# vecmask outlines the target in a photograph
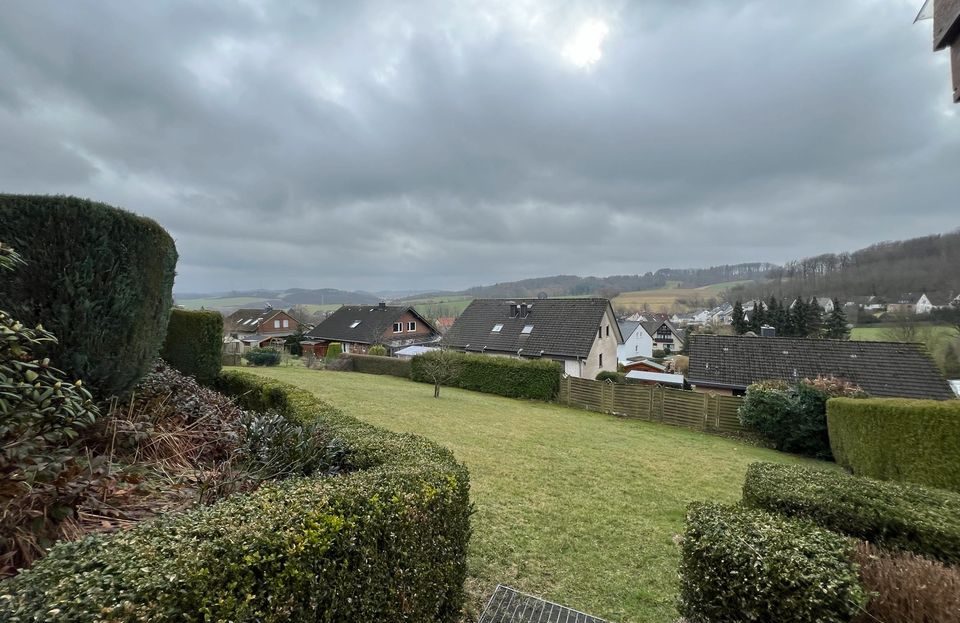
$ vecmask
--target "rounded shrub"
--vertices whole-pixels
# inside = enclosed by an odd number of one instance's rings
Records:
[[[600,371],[595,378],[599,381],[610,381],[617,384],[622,384],[626,382],[626,378],[624,374],[618,372],[608,371]]]
[[[280,364],[282,356],[280,352],[276,350],[267,348],[253,348],[246,351],[242,356],[250,365],[257,366],[276,366]]]
[[[387,356],[387,351],[386,347],[380,344],[375,344],[368,349],[367,354],[371,356]]]
[[[328,346],[326,353],[326,357],[327,361],[336,360],[343,352],[342,344],[339,342],[331,342]]]
[[[166,337],[161,352],[161,357],[171,365],[182,373],[194,377],[201,383],[211,383],[221,371],[223,340],[223,319],[220,313],[212,311],[193,311],[174,309],[171,314]]]
[[[0,306],[23,322],[32,325],[41,324],[59,337],[57,342],[44,345],[44,354],[57,362],[67,376],[84,380],[100,398],[126,393],[148,371],[163,342],[169,320],[177,254],[173,238],[154,221],[105,204],[72,197],[0,194],[0,216],[5,242],[18,249],[27,264],[0,282]]]

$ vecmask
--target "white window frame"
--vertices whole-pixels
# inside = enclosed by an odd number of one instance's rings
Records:
[[[393,323],[393,332],[396,333],[402,333],[403,331],[403,323],[401,322],[397,322]]]
[[[278,320],[274,320],[274,327],[275,329],[279,329],[281,327],[279,318]]]
[[[409,321],[407,325],[407,329],[409,332],[413,332],[417,330],[416,322],[414,321]]]
[[[283,319],[282,324],[283,328],[289,328],[289,320],[287,319]]]

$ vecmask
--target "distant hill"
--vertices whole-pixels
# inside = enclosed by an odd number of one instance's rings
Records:
[[[933,235],[900,241],[881,242],[853,252],[830,253],[793,261],[768,271],[764,279],[732,288],[727,293],[727,298],[746,300],[776,296],[782,298],[821,296],[837,297],[845,301],[873,295],[893,302],[906,295],[926,293],[935,304],[943,304],[960,292],[960,230],[945,234]]]
[[[175,294],[175,303],[194,310],[203,307],[209,309],[228,310],[244,307],[257,307],[268,303],[277,308],[298,305],[333,306],[344,304],[376,304],[381,300],[379,296],[365,292],[356,292],[326,288],[322,289],[293,289],[278,291],[266,290],[238,291],[225,293],[203,294],[192,293],[188,295]]]

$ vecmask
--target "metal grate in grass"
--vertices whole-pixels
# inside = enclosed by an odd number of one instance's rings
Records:
[[[509,587],[498,585],[483,612],[478,623],[606,623],[604,620],[515,590]]]

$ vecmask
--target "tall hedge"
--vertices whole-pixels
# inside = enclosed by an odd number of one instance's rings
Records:
[[[866,596],[858,580],[853,540],[822,529],[808,522],[788,519],[756,510],[710,504],[696,504],[690,508],[683,538],[680,571],[680,612],[691,623],[715,623],[731,621],[756,621],[784,623],[848,623],[866,602]]]
[[[510,397],[543,400],[553,400],[558,393],[562,369],[557,362],[546,360],[527,360],[504,357],[466,354],[457,353],[457,367],[459,373],[448,385],[470,390]],[[425,371],[426,364],[434,354],[428,353],[412,357],[411,378],[417,382],[433,383],[432,379]]]
[[[222,364],[223,334],[223,316],[217,311],[193,311],[174,309],[171,314],[166,336],[160,356],[172,366],[184,374],[193,376],[201,383],[211,383],[220,372]]]
[[[341,354],[339,358],[349,358],[352,362],[352,371],[370,374],[390,375],[409,379],[411,374],[411,362],[408,360],[384,356],[355,354],[349,353],[345,354]]]
[[[743,504],[783,515],[810,520],[827,529],[862,539],[888,549],[909,551],[956,565],[960,564],[960,494],[944,490],[857,477],[837,471],[768,463],[757,463],[749,465],[743,489]]]
[[[40,324],[58,336],[58,344],[49,344],[44,351],[70,377],[83,379],[101,398],[126,392],[146,373],[159,352],[165,336],[170,313],[177,252],[171,236],[154,221],[105,204],[71,197],[0,194],[0,224],[4,240],[20,252],[27,264],[0,282],[0,307],[26,324]]]
[[[931,400],[877,399],[861,400],[833,399],[828,402],[828,428],[831,445],[836,461],[856,474],[878,479],[911,482],[960,492],[960,400],[936,401]]]
[[[364,623],[371,621],[457,622],[463,601],[470,512],[468,472],[449,451],[418,436],[391,433],[349,417],[302,390],[242,372],[227,372],[217,379],[218,388],[238,397],[243,407],[262,411],[272,409],[295,421],[319,421],[328,436],[342,440],[346,449],[342,474],[334,477],[298,478],[264,486],[252,494],[232,496],[213,506],[168,515],[118,533],[55,546],[46,558],[13,579],[0,583],[0,621],[232,621],[236,622],[325,621]]]

